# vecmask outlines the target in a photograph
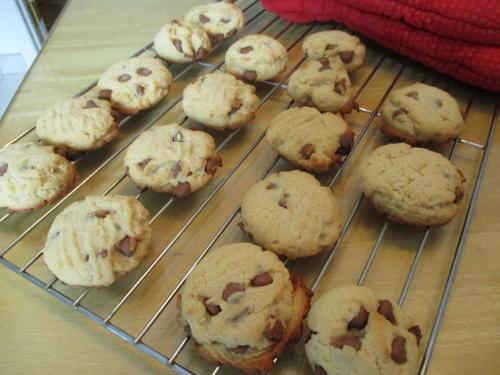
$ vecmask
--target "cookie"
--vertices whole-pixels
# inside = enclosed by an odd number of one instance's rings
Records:
[[[301,337],[303,321],[309,309],[310,293],[298,277],[291,275],[276,255],[250,243],[233,243],[213,250],[199,263],[188,278],[182,291],[180,307],[182,320],[196,342],[197,350],[206,358],[215,362],[235,367],[252,374],[265,374],[274,366],[273,359],[280,355],[289,343]]]
[[[225,57],[226,71],[248,81],[256,81],[271,80],[279,74],[285,69],[287,61],[287,51],[281,43],[271,37],[261,34],[248,35],[240,39],[229,48]]]
[[[378,212],[387,215],[388,219],[394,222],[419,226],[432,226],[446,224],[458,213],[461,201],[465,193],[464,177],[461,171],[456,169],[450,161],[440,154],[423,148],[412,147],[404,143],[386,145],[378,148],[361,164],[361,187],[364,193]]]
[[[245,22],[245,18],[243,13],[238,5],[222,2],[218,2],[195,6],[189,10],[185,17],[185,21],[202,28],[211,37],[219,41],[226,39],[234,35],[243,28]]]
[[[209,37],[203,29],[195,25],[183,21],[173,20],[172,22],[162,27],[156,35],[154,41],[154,49],[160,57],[167,61],[175,63],[184,63],[202,59],[208,55],[211,49],[211,43]]]
[[[37,134],[43,142],[71,152],[80,152],[92,150],[99,148],[108,143],[118,135],[118,126],[112,114],[111,104],[107,101],[83,96],[65,99],[58,102],[52,107],[43,112],[36,122],[36,130]]]
[[[209,134],[199,131],[195,131],[184,128],[175,123],[167,125],[155,127],[142,133],[131,145],[126,152],[124,163],[128,174],[140,188],[148,188],[157,192],[170,193],[180,197],[184,197],[206,185],[211,179],[217,168],[222,165],[222,160],[216,153],[214,140]]]
[[[349,34],[339,30],[329,30],[315,33],[307,36],[302,44],[302,49],[308,59],[315,59],[339,57],[348,72],[352,71],[362,66],[364,62],[366,49],[358,37]]]
[[[417,373],[418,359],[418,346],[422,337],[421,330],[403,310],[388,300],[379,296],[369,288],[360,286],[349,285],[334,289],[323,294],[313,303],[307,319],[308,334],[306,338],[305,351],[313,371],[317,375],[358,374],[389,375],[413,375]]]
[[[185,89],[183,95],[182,107],[185,113],[188,117],[216,130],[234,129],[243,126],[254,118],[254,114],[259,105],[259,99],[255,94],[255,87],[244,83],[233,76],[216,70],[215,72],[199,77],[195,82],[188,85]]]
[[[417,83],[391,92],[381,109],[383,122],[380,128],[382,132],[391,137],[413,145],[430,142],[441,143],[457,138],[464,123],[458,104],[454,98],[441,89],[420,83]]]
[[[252,186],[243,197],[241,208],[242,229],[250,235],[256,243],[280,255],[284,255],[290,259],[315,255],[332,246],[338,239],[341,228],[341,222],[335,197],[330,189],[322,186],[312,175],[299,171],[290,171],[274,173]]]
[[[296,166],[309,171],[324,172],[328,170],[332,164],[338,161],[351,150],[354,138],[354,133],[349,126],[341,117],[331,113],[321,114],[317,109],[309,107],[294,107],[280,113],[271,123],[266,133],[265,140],[283,157]]]
[[[290,76],[287,91],[289,96],[300,104],[308,106],[313,106],[324,112],[337,112],[348,113],[354,108],[353,93],[350,79],[346,70],[338,58],[323,58],[319,60],[307,60]]]
[[[44,261],[53,274],[60,280],[69,285],[92,287],[99,287],[108,286],[135,268],[141,261],[146,254],[151,241],[151,231],[148,221],[149,213],[140,202],[131,196],[88,196],[84,199],[73,203],[62,211],[55,219],[50,228],[44,250]]]
[[[153,106],[167,95],[172,79],[171,73],[158,59],[150,57],[135,57],[117,63],[108,68],[102,75],[97,84],[99,91],[99,98],[111,101],[112,106],[124,114],[131,115]]]
[[[72,185],[77,175],[75,166],[63,157],[55,153],[53,146],[40,146],[31,142],[18,142],[0,149],[0,207],[5,207],[12,211],[22,211],[36,209],[53,202],[63,195]]]

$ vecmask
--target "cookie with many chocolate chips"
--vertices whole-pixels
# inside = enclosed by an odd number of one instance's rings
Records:
[[[288,344],[301,337],[303,321],[309,309],[310,292],[304,287],[300,279],[290,273],[276,255],[250,243],[233,243],[213,250],[198,264],[187,280],[181,294],[180,313],[183,321],[196,342],[196,346],[201,355],[210,360],[238,368],[250,374],[265,374],[272,368],[274,358],[280,355]]]
[[[379,296],[369,288],[352,285],[347,285],[324,293],[314,301],[307,319],[307,329],[311,334],[305,345],[306,354],[315,375],[358,374],[391,375],[412,375],[416,373],[418,362],[418,346],[422,337],[421,330],[403,310],[388,300]]]
[[[251,235],[256,243],[278,254],[293,258],[305,257],[315,255],[332,246],[339,237],[342,221],[338,212],[337,203],[332,191],[328,187],[324,187],[309,173],[298,171],[277,172],[270,175],[250,188],[243,198],[241,208],[242,229]]]
[[[195,6],[189,10],[185,17],[185,21],[194,25],[201,27],[211,37],[219,41],[226,39],[236,34],[244,26],[245,20],[244,14],[238,5],[224,2],[218,2]]]
[[[153,106],[166,96],[172,81],[172,75],[159,59],[141,56],[132,58],[116,63],[107,69],[101,76],[97,84],[99,91],[99,98],[109,100],[114,108],[127,115],[131,115]]]
[[[206,185],[212,178],[218,167],[222,165],[222,159],[217,155],[213,138],[205,132],[190,130],[182,127],[177,124],[168,125],[155,127],[142,133],[131,145],[126,152],[124,164],[129,176],[142,188],[148,188],[157,192],[170,193],[180,197],[184,197]]]
[[[351,149],[354,138],[354,133],[349,126],[341,117],[331,113],[321,114],[317,109],[309,107],[295,107],[282,112],[273,120],[267,130],[265,140],[286,159],[295,165],[309,171],[323,172],[328,170],[332,164],[342,159]]]
[[[137,266],[146,254],[150,244],[151,236],[151,230],[148,221],[149,214],[142,204],[132,197],[115,195],[116,196],[89,196],[84,199],[73,203],[58,214],[50,228],[45,245],[44,254],[44,260],[49,269],[62,281],[69,285],[96,287],[108,286]]]

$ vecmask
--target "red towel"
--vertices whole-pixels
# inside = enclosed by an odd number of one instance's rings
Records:
[[[289,21],[302,23],[318,21],[334,21],[342,23],[376,41],[386,47],[420,62],[439,71],[471,84],[493,91],[500,91],[500,3],[494,0],[319,0],[262,0],[263,6],[270,11],[276,13]]]

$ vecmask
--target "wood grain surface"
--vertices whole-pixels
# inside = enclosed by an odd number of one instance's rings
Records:
[[[271,165],[274,170],[291,169],[290,165],[280,160],[273,166],[277,155],[263,142],[257,142],[274,116],[289,105],[290,99],[282,89],[276,89],[259,109],[255,120],[235,135],[221,150],[224,164],[210,184],[189,198],[175,201],[153,222],[154,238],[151,253],[139,268],[109,288],[92,290],[81,304],[104,318],[158,256],[177,232],[227,177],[225,183],[113,318],[111,322],[133,335],[137,335],[239,204],[243,194]],[[74,94],[98,77],[109,65],[130,55],[151,41],[159,27],[173,18],[180,17],[200,0],[72,0],[0,126],[0,146],[32,126],[40,112],[59,99]],[[103,329],[75,310],[61,303],[4,267],[0,267],[0,374],[168,374],[174,372]],[[500,259],[498,252],[500,237],[500,174],[496,173],[500,160],[500,136],[497,132],[462,259],[428,374],[498,374],[500,364]],[[42,248],[47,230],[55,215],[71,202],[90,194],[101,194],[123,174],[123,149],[144,129],[150,126],[182,121],[184,117],[179,101],[185,85],[210,68],[198,65],[188,69],[184,66],[171,66],[172,75],[179,75],[166,99],[154,108],[139,114],[123,125],[120,137],[111,144],[82,158],[78,163],[80,182],[89,179],[4,257],[21,266]],[[353,85],[359,93],[357,101],[364,109],[375,110],[392,82],[398,87],[420,80],[448,89],[458,100],[464,112],[471,103],[462,137],[484,145],[497,96],[463,85],[369,44],[366,64],[353,74]],[[453,257],[466,212],[465,204],[459,216],[448,225],[431,231],[404,307],[422,326],[425,346]],[[320,285],[318,293],[343,284],[356,283],[385,220],[362,202]],[[365,283],[391,299],[397,300],[424,230],[390,224]],[[354,112],[346,117],[358,135],[369,120],[368,130],[332,189],[340,202],[343,218],[347,217],[360,193],[357,181],[357,165],[375,147],[388,141],[377,130],[378,118],[362,112]],[[289,25],[255,4],[246,11],[248,26],[240,35],[261,32],[278,38],[289,50],[288,68],[278,79],[284,79],[302,59],[299,39],[308,33],[327,28],[332,25]],[[175,300],[169,304],[142,340],[169,357],[185,336],[176,319]],[[453,161],[466,175],[468,188],[465,203],[469,201],[482,152],[469,146],[459,144]],[[33,213],[14,215],[0,225],[0,247],[5,247],[51,207]],[[310,374],[302,347],[298,345],[288,350],[277,363],[276,374]],[[290,262],[289,267],[302,275],[311,286],[328,253],[312,258]],[[214,366],[200,359],[190,343],[178,358],[179,363],[201,374],[210,374]],[[246,240],[236,225],[239,219],[237,214],[215,244]],[[140,198],[153,215],[167,202],[169,197],[147,192]],[[134,195],[140,190],[126,177],[111,192]],[[46,282],[51,275],[39,259],[28,271]],[[217,64],[223,62],[225,51],[234,38],[219,47],[206,61]],[[78,297],[84,290],[55,283],[54,287],[72,298]],[[273,86],[258,84],[260,98],[268,95]],[[318,177],[326,184],[336,171],[335,167],[330,173]],[[229,133],[213,134],[219,145]],[[243,0],[239,4],[245,9],[253,1]],[[438,150],[446,154],[451,150],[448,144]],[[237,373],[223,368],[219,374]],[[183,126],[199,126],[188,120]],[[25,139],[36,140],[31,132]],[[256,143],[256,148],[244,155]],[[101,165],[99,172],[89,177]]]

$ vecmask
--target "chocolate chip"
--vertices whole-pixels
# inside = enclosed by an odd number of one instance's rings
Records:
[[[203,303],[204,303],[206,310],[209,315],[214,316],[220,313],[221,309],[219,305],[211,303],[209,303],[205,302],[209,299],[205,299]]]
[[[88,253],[85,257],[85,261],[88,262],[90,257],[89,258],[89,254]]]
[[[141,76],[148,76],[152,74],[152,70],[149,69],[144,67],[143,67],[136,69],[136,73]]]
[[[325,51],[326,50],[331,50],[337,48],[337,45],[335,44],[327,44]]]
[[[248,81],[253,81],[257,78],[257,74],[256,71],[252,70],[246,70],[243,74],[243,78]]]
[[[239,101],[236,105],[232,105],[230,112],[227,114],[230,116],[237,112],[242,106],[243,104],[240,102]]]
[[[237,283],[232,282],[232,283],[227,284],[223,292],[223,298],[226,302],[233,294],[245,291],[245,287],[243,284]]]
[[[391,354],[391,359],[395,362],[399,364],[402,364],[407,362],[406,348],[405,347],[406,339],[401,336],[397,336],[393,339],[392,343]]]
[[[418,100],[418,92],[414,91],[412,91],[408,93],[405,95],[416,100]]]
[[[99,98],[101,99],[110,100],[111,98],[112,90],[110,89],[103,89],[99,91]]]
[[[422,338],[422,335],[420,327],[417,325],[416,325],[409,328],[408,331],[414,335],[415,335],[417,343],[417,347],[420,343]]]
[[[392,303],[388,300],[384,299],[379,301],[379,305],[377,311],[379,313],[384,316],[387,320],[393,324],[397,324],[393,313],[393,308]]]
[[[228,32],[226,37],[228,38],[236,34],[238,30],[235,28],[232,29]]]
[[[395,111],[394,111],[392,115],[392,118],[394,118],[400,115],[405,114],[409,114],[407,113],[409,112],[404,109],[399,109]]]
[[[184,330],[187,336],[190,337],[192,336],[192,332],[190,327],[188,324],[184,326]]]
[[[145,159],[139,163],[138,164],[141,169],[144,169],[146,166],[152,159],[148,157],[148,158]]]
[[[283,337],[285,331],[285,327],[283,325],[281,321],[278,320],[274,322],[274,323],[271,327],[267,327],[265,331],[264,330],[264,335],[269,341],[280,342]]]
[[[210,18],[202,14],[200,14],[199,17],[199,21],[202,23],[206,23],[210,21]]]
[[[360,330],[364,329],[367,324],[369,316],[369,314],[367,310],[362,306],[360,306],[360,308],[357,314],[348,324],[348,329]]]
[[[344,79],[341,80],[335,83],[335,89],[334,89],[339,95],[343,95],[345,93],[346,89],[346,80]]]
[[[182,53],[183,51],[182,44],[181,40],[177,39],[174,39],[173,42],[174,45],[177,50]]]
[[[110,212],[109,210],[98,210],[93,213],[94,216],[98,218],[104,218],[111,213]]]
[[[315,375],[328,375],[328,374],[322,366],[316,365],[315,366]]]
[[[465,194],[465,188],[461,185],[460,185],[455,188],[455,198],[453,202],[453,203],[457,203],[461,201]]]
[[[302,157],[307,160],[309,160],[312,154],[314,153],[315,149],[313,145],[309,143],[307,143],[301,148],[299,152]]]
[[[278,205],[284,208],[288,208],[288,200],[289,194],[287,193],[285,193],[280,199],[278,203]]]
[[[347,132],[342,135],[339,141],[340,145],[341,146],[337,149],[336,154],[343,155],[345,155],[349,153],[352,147],[354,140],[354,132],[353,132],[349,130]]]
[[[199,60],[207,56],[208,54],[207,48],[201,47],[196,51],[195,58]]]
[[[180,161],[176,161],[178,162],[174,162],[172,169],[172,174],[174,178],[178,178],[177,177],[182,170],[182,166]]]
[[[351,62],[352,62],[354,55],[354,51],[345,51],[340,53],[340,58],[343,63],[347,64]]]
[[[0,177],[4,175],[7,172],[8,168],[8,163],[3,162],[1,163],[0,164]]]
[[[177,132],[176,132],[172,138],[172,141],[175,142],[182,142],[184,141],[183,134],[179,131]]]
[[[122,82],[126,82],[130,80],[131,78],[132,77],[128,74],[123,74],[118,77],[118,81]]]
[[[251,281],[251,285],[255,287],[263,286],[271,284],[273,282],[273,278],[271,276],[268,272],[264,272],[254,277]]]
[[[220,21],[225,24],[227,24],[231,21],[230,19],[222,18],[221,17]]]
[[[277,186],[277,184],[272,182],[270,182],[266,187],[267,190],[274,190]]]
[[[243,354],[249,349],[249,345],[241,345],[234,348],[229,348],[228,350],[233,353],[236,354]]]
[[[122,254],[128,257],[132,256],[137,246],[137,240],[127,235],[116,245],[116,249]]]
[[[341,336],[334,339],[331,343],[331,345],[342,350],[345,345],[350,346],[356,350],[358,352],[361,348],[361,342],[359,337],[357,336]]]
[[[220,156],[218,155],[217,155],[213,158],[208,158],[205,167],[205,172],[213,175],[216,171],[218,167],[222,166],[222,160]]]
[[[102,257],[104,258],[108,256],[108,251],[106,250],[102,250],[102,251],[97,253],[97,255]]]
[[[321,58],[319,61],[321,65],[319,69],[320,72],[324,70],[331,69],[330,62],[328,58]]]
[[[86,109],[93,108],[99,108],[99,107],[95,102],[94,100],[90,99],[91,100],[87,100],[86,105],[82,108]]]
[[[190,182],[183,182],[181,183],[180,183],[172,189],[172,194],[178,197],[184,197],[190,194],[191,192],[191,187],[189,183]]]
[[[145,91],[143,86],[139,85],[138,85],[136,89],[136,93],[140,96],[143,96]]]
[[[239,53],[244,54],[246,54],[252,51],[253,51],[254,48],[251,46],[247,46],[243,47],[239,49]]]
[[[222,42],[225,38],[224,34],[220,33],[213,35],[213,39],[214,38],[216,42]]]

